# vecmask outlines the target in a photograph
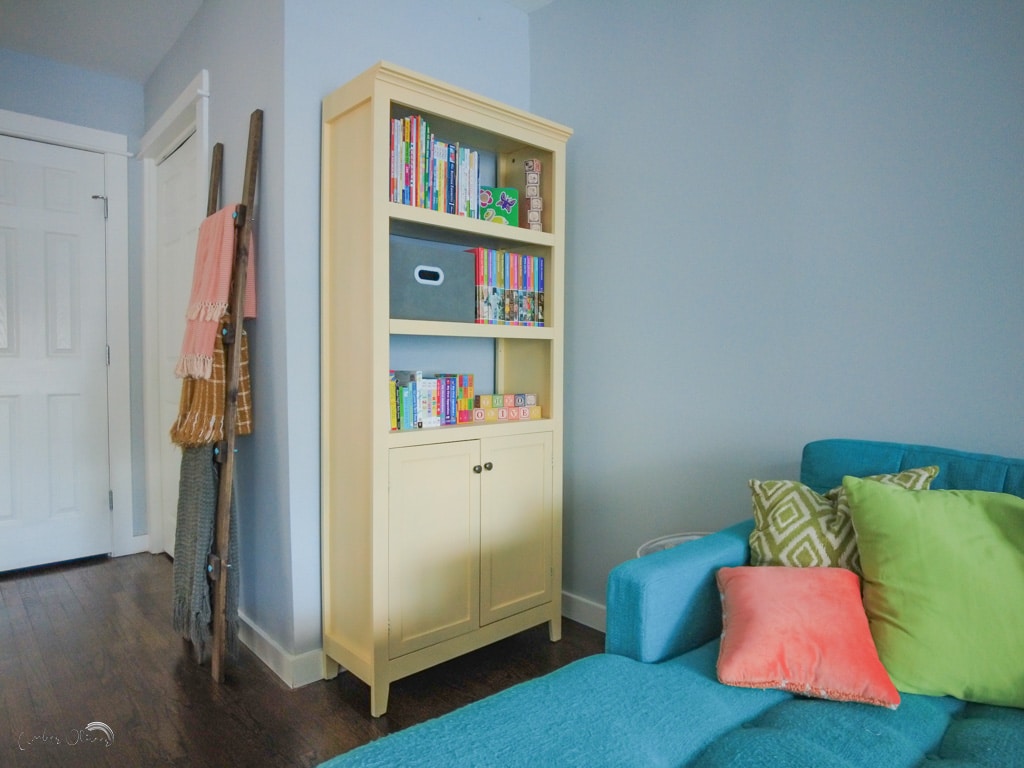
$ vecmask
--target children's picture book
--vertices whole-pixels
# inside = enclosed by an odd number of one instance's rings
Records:
[[[500,187],[480,186],[480,218],[500,224],[506,224],[514,226],[519,226],[519,194],[517,189],[510,187]]]

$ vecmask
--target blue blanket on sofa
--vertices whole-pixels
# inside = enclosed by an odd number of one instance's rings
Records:
[[[609,654],[590,657],[434,720],[381,739],[326,763],[323,768],[350,766],[369,768],[467,766],[540,767],[555,766],[652,768],[658,766],[833,766],[874,768],[918,765],[925,758],[955,760],[957,765],[1020,766],[1024,763],[1024,711],[967,704],[954,699],[906,695],[896,711],[859,704],[798,698],[782,692],[733,688],[716,682],[717,640],[657,665]]]
[[[322,768],[416,766],[643,766],[830,766],[884,768],[942,762],[948,766],[1024,766],[1024,710],[968,703],[953,698],[904,694],[897,709],[805,698],[779,691],[736,688],[720,684],[715,674],[722,615],[713,576],[719,567],[746,564],[749,554],[746,543],[752,524],[746,521],[708,537],[620,565],[609,577],[607,653],[587,658],[436,719],[377,740],[324,763]],[[936,488],[968,488],[1024,494],[1024,461],[918,446],[831,439],[809,444],[804,450],[801,481],[823,491],[838,484],[844,474],[876,474],[932,464],[941,466]]]

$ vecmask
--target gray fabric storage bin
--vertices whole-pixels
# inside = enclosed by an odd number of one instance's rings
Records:
[[[392,236],[390,242],[390,318],[403,319],[475,323],[475,257],[463,247],[397,236]]]

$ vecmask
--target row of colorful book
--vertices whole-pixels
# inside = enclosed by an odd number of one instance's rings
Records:
[[[540,419],[542,412],[535,393],[473,395],[473,374],[424,373],[420,371],[392,370],[389,377],[391,431],[420,429],[471,423]]]
[[[391,430],[404,430],[445,426],[472,421],[472,410],[474,406],[473,374],[425,373],[421,371],[391,370],[389,377],[389,387],[391,422]]]
[[[544,259],[541,257],[515,253],[503,250],[478,247],[469,250],[475,257],[476,323],[536,326],[544,326]]]
[[[479,153],[474,149],[447,142],[435,136],[426,119],[419,115],[391,119],[390,200],[394,202],[480,219]]]

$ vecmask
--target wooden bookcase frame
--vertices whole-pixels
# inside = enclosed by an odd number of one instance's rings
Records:
[[[385,712],[390,682],[546,621],[553,641],[561,633],[561,575],[565,193],[565,145],[572,132],[566,127],[382,61],[323,100],[321,319],[322,551],[325,678],[343,667],[370,685],[371,713],[377,717]],[[397,656],[389,639],[394,625],[389,594],[400,557],[389,535],[390,460],[395,450],[479,440],[478,452],[501,446],[501,439],[539,434],[550,435],[550,470],[531,472],[524,486],[543,481],[550,501],[545,530],[522,531],[533,547],[548,547],[549,581],[542,603]],[[539,255],[545,258],[545,326],[533,327],[391,319],[389,311],[389,237],[393,234]],[[394,203],[389,200],[390,118],[410,114],[424,114],[437,136],[494,154],[498,186],[524,186],[516,175],[527,157],[542,159],[543,232]],[[391,335],[493,339],[495,392],[536,392],[543,410],[541,420],[464,425],[408,431],[390,431],[388,383]],[[476,466],[464,482],[479,488],[489,477]]]

